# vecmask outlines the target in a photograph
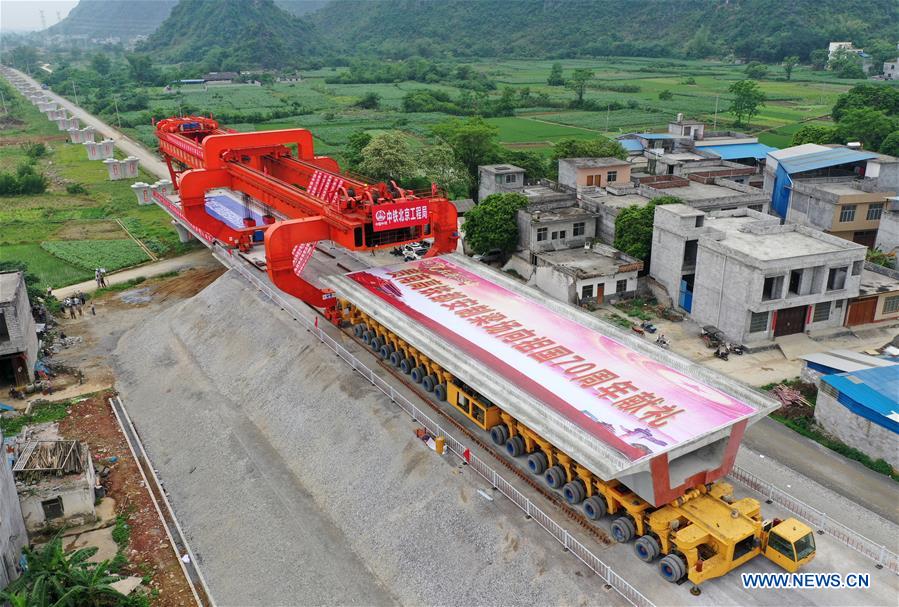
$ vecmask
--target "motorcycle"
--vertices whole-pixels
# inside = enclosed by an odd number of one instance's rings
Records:
[[[727,361],[729,356],[729,351],[726,345],[722,342],[716,349],[714,353],[715,357]]]
[[[669,349],[670,343],[669,339],[663,334],[660,334],[656,340],[656,344],[660,346],[661,348],[665,349]]]
[[[745,346],[728,342],[727,344],[727,348],[729,352],[739,355],[743,355],[745,351]]]

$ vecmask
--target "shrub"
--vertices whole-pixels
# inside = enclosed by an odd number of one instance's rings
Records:
[[[74,195],[83,194],[87,194],[87,190],[82,184],[78,183],[71,184],[67,184],[66,189],[67,193]]]

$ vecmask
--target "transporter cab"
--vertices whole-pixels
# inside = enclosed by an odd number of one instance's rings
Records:
[[[541,293],[468,258],[452,255],[326,278],[338,297],[338,321],[389,365],[408,377],[452,416],[490,436],[498,451],[547,483],[592,522],[609,516],[612,535],[617,542],[633,542],[636,557],[648,563],[656,561],[660,575],[669,582],[688,580],[697,585],[723,575],[761,554],[791,573],[815,557],[814,531],[797,519],[763,521],[758,499],[734,499],[732,486],[721,480],[731,469],[745,427],[778,406],[751,389],[637,339],[577,309],[547,299]]]

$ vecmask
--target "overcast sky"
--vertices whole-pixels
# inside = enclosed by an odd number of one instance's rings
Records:
[[[0,30],[5,32],[22,31],[32,31],[42,29],[40,12],[43,11],[47,27],[59,22],[58,12],[60,17],[64,18],[74,6],[78,4],[78,0],[0,0]]]

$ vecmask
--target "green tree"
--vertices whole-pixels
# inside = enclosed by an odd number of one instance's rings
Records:
[[[551,70],[546,83],[550,86],[561,86],[565,85],[565,80],[563,74],[563,69],[561,63],[554,63],[551,68]]]
[[[501,162],[511,164],[519,167],[525,170],[525,177],[529,180],[538,180],[547,177],[547,161],[543,156],[535,152],[526,150],[514,150],[505,148],[500,151],[501,155],[499,159]]]
[[[259,75],[258,80],[263,87],[271,88],[275,83],[275,78],[273,74],[267,72]]]
[[[372,136],[363,130],[357,130],[349,135],[347,139],[347,143],[344,149],[343,156],[350,168],[357,168],[362,161],[362,150],[371,142]]]
[[[94,71],[100,75],[104,76],[108,74],[111,68],[111,62],[108,56],[103,53],[96,53],[91,59],[91,66]]]
[[[648,264],[651,252],[653,225],[655,207],[659,205],[681,203],[681,199],[673,196],[663,196],[654,199],[644,206],[633,205],[622,209],[616,218],[615,229],[614,247],[633,257],[642,260]]]
[[[831,116],[837,121],[841,120],[843,113],[850,109],[871,109],[880,110],[889,115],[899,115],[899,88],[886,84],[860,84],[855,86],[846,93],[840,96],[831,111]]]
[[[741,80],[731,84],[728,90],[734,97],[729,111],[735,116],[737,125],[748,125],[754,115],[758,113],[759,109],[765,105],[766,96],[759,88],[758,83],[752,80]],[[743,119],[745,116],[745,124]]]
[[[857,53],[841,47],[830,56],[827,66],[837,77],[847,79],[861,79],[867,77],[862,67],[862,61]]]
[[[829,51],[826,49],[814,49],[809,55],[810,63],[815,71],[820,71],[826,68],[829,56]]]
[[[153,66],[151,58],[148,55],[132,53],[125,56],[129,66],[129,72],[133,80],[141,84],[155,84],[159,78],[159,73]]]
[[[389,131],[376,135],[361,151],[361,161],[359,165],[359,170],[368,177],[378,180],[387,181],[393,180],[400,184],[405,184],[415,178],[418,171],[408,140],[403,134],[395,131]]]
[[[782,63],[787,80],[791,80],[791,76],[792,72],[796,65],[798,65],[800,60],[798,56],[794,55],[791,55],[784,58]]]
[[[672,100],[674,96],[672,92],[668,89],[664,89],[658,93],[658,98],[664,101],[668,101]]]
[[[883,139],[879,149],[880,153],[892,156],[899,157],[899,131],[894,131]]]
[[[687,57],[692,58],[701,59],[715,55],[719,50],[716,44],[712,41],[709,26],[703,25],[698,29],[684,47],[684,52]]]
[[[583,100],[587,84],[594,74],[593,71],[587,68],[576,68],[571,78],[566,84],[567,87],[575,93],[577,106],[583,105]]]
[[[824,144],[833,143],[837,142],[836,128],[822,125],[806,124],[798,129],[794,134],[791,141],[791,145],[795,146],[809,143]]]
[[[498,130],[495,126],[488,124],[479,116],[473,116],[466,120],[454,119],[448,122],[436,125],[432,128],[435,135],[451,147],[457,160],[467,170],[471,184],[470,189],[471,196],[476,199],[477,193],[478,165],[489,164],[498,158],[499,150],[496,141]]]
[[[744,72],[749,79],[758,80],[762,79],[768,74],[768,67],[765,65],[757,61],[752,61],[746,65]]]
[[[420,155],[420,165],[419,170],[421,177],[430,182],[435,183],[446,192],[450,198],[456,198],[467,194],[470,183],[469,176],[464,166],[457,160],[451,147],[442,141],[427,147]]]
[[[465,221],[461,228],[467,244],[475,253],[483,254],[493,249],[500,249],[505,252],[513,251],[518,241],[517,210],[527,207],[528,199],[519,193],[491,194],[465,214]]]
[[[837,126],[837,137],[844,142],[855,141],[860,141],[867,150],[878,150],[885,139],[898,128],[897,123],[882,111],[865,108],[847,110],[842,116]]]
[[[381,96],[377,93],[373,91],[368,92],[354,104],[357,107],[364,109],[378,109],[380,106]]]

